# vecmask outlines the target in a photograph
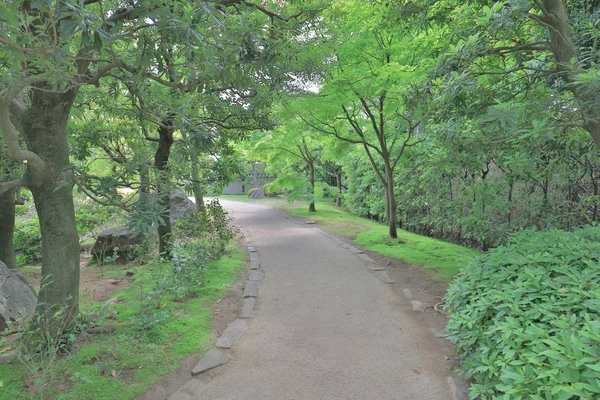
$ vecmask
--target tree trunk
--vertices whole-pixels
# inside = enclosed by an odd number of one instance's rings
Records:
[[[571,39],[570,31],[565,6],[561,0],[543,0],[543,6],[545,10],[542,16],[533,18],[540,21],[543,25],[547,27],[550,35],[552,52],[564,75],[565,80],[571,84],[569,88],[572,92],[579,103],[582,115],[584,119],[584,127],[591,135],[598,149],[600,149],[600,111],[598,108],[599,94],[591,87],[589,87],[575,81],[574,73],[578,70],[579,62],[577,55],[576,49]],[[571,65],[573,60],[575,60],[575,65]]]
[[[23,129],[28,148],[39,156],[45,163],[43,170],[26,169],[27,187],[31,190],[38,215],[42,240],[42,284],[40,288],[37,312],[42,318],[41,322],[47,334],[60,334],[59,329],[63,329],[72,318],[78,314],[80,267],[80,249],[74,211],[73,194],[74,179],[69,161],[69,150],[67,142],[67,124],[76,91],[69,91],[66,95],[32,90],[31,107],[24,120]],[[53,315],[61,309],[62,317],[58,319]]]
[[[257,168],[257,163],[255,162],[252,163],[253,169],[253,187],[256,188],[260,187],[259,180],[259,172]]]
[[[203,188],[200,182],[199,170],[199,166],[198,161],[196,156],[191,156],[191,174],[193,182],[193,190],[195,199],[196,209],[197,212],[204,213],[205,210],[203,194]]]
[[[385,169],[386,185],[386,208],[387,216],[386,214],[389,230],[389,238],[397,238],[397,205],[395,197],[394,185],[393,176],[393,171],[391,166],[389,160],[384,160]]]
[[[310,203],[309,206],[309,212],[316,212],[315,201],[314,203],[315,191],[315,175],[314,164],[310,162],[309,167],[310,177],[311,193],[313,198]]]
[[[337,207],[341,207],[341,203],[342,183],[342,173],[338,168],[335,173],[336,184],[337,190],[338,188],[338,193],[335,198],[335,204]]]
[[[157,192],[157,201],[163,211],[162,218],[164,222],[158,225],[159,246],[159,254],[166,259],[170,259],[172,247],[171,238],[170,203],[170,177],[168,171],[168,162],[173,141],[173,129],[171,125],[171,120],[164,120],[158,130],[160,140],[155,155],[155,167],[159,172],[159,180]]]
[[[144,167],[138,169],[139,176],[140,186],[138,193],[138,199],[136,205],[136,209],[141,211],[147,209],[148,204],[150,200],[150,192],[149,188],[150,184],[149,171]]]
[[[0,261],[4,262],[8,268],[12,269],[17,268],[17,265],[15,251],[13,244],[13,240],[15,219],[15,190],[8,190],[8,191],[0,195]]]

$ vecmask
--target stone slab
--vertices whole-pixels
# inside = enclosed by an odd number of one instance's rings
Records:
[[[402,291],[405,297],[410,300],[413,300],[413,295],[410,289],[408,288],[404,288]]]
[[[210,349],[192,370],[192,375],[195,376],[207,371],[225,364],[230,361],[230,357],[226,355],[216,348]]]
[[[256,302],[256,298],[249,297],[244,299],[244,305],[239,315],[239,318],[251,318],[255,316],[256,315],[256,311],[254,310]]]
[[[368,254],[360,253],[362,254],[357,254],[358,257],[365,261],[373,263],[375,262],[372,258],[367,255]]]
[[[413,311],[417,311],[421,312],[425,311],[425,305],[421,302],[417,300],[411,300],[412,308],[413,306]]]
[[[264,277],[264,273],[262,271],[258,270],[251,270],[249,276],[249,280],[252,281],[259,281]]]
[[[247,281],[246,284],[244,291],[244,298],[251,297],[256,297],[257,295],[258,286],[257,282],[253,281]]]
[[[391,279],[388,275],[387,271],[383,270],[379,271],[375,271],[373,272],[375,276],[381,280],[383,282],[387,284],[391,284],[396,282],[395,281]]]
[[[9,351],[1,355],[0,356],[0,365],[6,364],[11,362],[17,359],[19,353],[15,350],[12,351]]]
[[[191,400],[197,398],[198,396],[206,386],[206,383],[196,378],[193,378],[184,384],[184,386],[168,398],[168,400]]]
[[[238,338],[243,329],[245,325],[245,321],[242,319],[236,319],[236,320],[228,324],[225,330],[224,330],[216,344],[216,347],[230,349]]]
[[[257,252],[256,248],[254,246],[250,245],[249,244],[248,249],[251,253]]]
[[[445,331],[441,332],[435,329],[436,328],[431,328],[432,333],[437,337],[440,338],[446,338],[448,336],[446,332]]]
[[[250,267],[251,270],[258,270],[260,267],[260,262],[258,261],[252,261]]]
[[[250,261],[253,262],[257,262],[259,261],[259,257],[257,253],[251,253],[250,256]]]
[[[188,394],[184,392],[181,389],[170,396],[167,400],[192,400],[192,397]]]
[[[363,251],[353,246],[346,243],[345,242],[342,246],[347,249],[351,251],[352,253],[356,254],[360,254],[364,253]]]

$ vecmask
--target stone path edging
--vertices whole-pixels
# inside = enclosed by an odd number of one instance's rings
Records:
[[[190,374],[194,377],[225,364],[232,359],[225,351],[231,349],[245,328],[246,323],[246,319],[254,317],[256,313],[255,309],[256,301],[258,294],[259,283],[264,276],[264,272],[260,268],[260,261],[257,250],[252,243],[249,231],[245,231],[241,233],[245,240],[250,256],[250,273],[245,286],[243,297],[244,304],[239,314],[237,319],[229,323],[214,346],[203,356],[192,370]],[[199,387],[205,385],[202,381],[196,378],[191,378],[184,386],[169,397],[168,400],[190,400],[194,394],[198,392]]]
[[[309,228],[318,230],[326,237],[336,242],[342,247],[348,250],[359,258],[371,264],[372,265],[367,265],[368,270],[379,279],[386,284],[393,284],[397,282],[390,278],[385,267],[375,264],[375,261],[362,250],[361,249],[351,245],[334,235],[324,231],[322,229],[314,227],[315,221],[304,222],[298,221],[299,224]],[[424,312],[426,307],[422,302],[414,299],[412,292],[409,288],[405,288],[401,290],[405,297],[412,305],[413,311],[418,312]],[[453,377],[451,375],[447,376],[447,381],[452,395],[455,400],[459,399],[459,391]],[[431,328],[432,333],[439,338],[444,338],[447,336],[445,332],[443,333],[439,332],[433,328]]]

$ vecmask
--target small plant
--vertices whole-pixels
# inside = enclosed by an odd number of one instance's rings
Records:
[[[52,387],[54,382],[62,373],[58,362],[61,356],[70,353],[80,333],[87,327],[82,316],[70,317],[70,307],[64,306],[53,311],[49,310],[46,314],[35,314],[31,319],[13,322],[23,327],[17,342],[17,360],[25,367],[32,379],[31,394],[33,398],[45,399],[47,388]],[[52,283],[46,277],[42,279],[42,285],[48,285]]]
[[[131,319],[132,325],[136,330],[141,331],[145,331],[149,330],[154,326],[164,321],[170,317],[170,313],[164,310],[154,312],[150,313],[141,313],[134,315]]]
[[[31,219],[19,220],[15,223],[14,242],[14,247],[17,252],[22,252],[22,256],[19,257],[19,263],[26,263],[38,261],[41,259],[42,249],[42,241],[38,218]]]
[[[470,398],[493,399],[573,400],[600,398],[600,269],[600,227],[588,227],[574,232],[554,231],[549,232],[525,231],[513,236],[506,246],[499,247],[476,259],[458,275],[448,290],[446,302],[450,315],[447,330],[461,360],[461,365],[466,377],[473,379]]]
[[[214,258],[220,256],[224,251],[226,246],[236,235],[237,229],[229,224],[230,220],[226,212],[217,199],[214,199],[206,204],[204,212],[197,212],[190,218],[179,220],[175,234],[176,240],[182,245],[200,239],[204,240],[210,245],[205,247],[211,253],[209,258]]]

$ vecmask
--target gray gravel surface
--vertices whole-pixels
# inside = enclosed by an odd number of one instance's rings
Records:
[[[259,285],[255,316],[246,320],[245,328],[233,347],[228,351],[231,361],[223,366],[200,375],[185,398],[249,400],[263,399],[282,400],[343,399],[450,400],[454,399],[452,385],[449,381],[450,367],[444,358],[439,339],[415,318],[409,302],[369,271],[370,263],[361,259],[318,229],[297,223],[283,212],[259,205],[228,201],[221,202],[232,214],[235,224],[250,233],[253,245],[258,252],[264,276]]]

